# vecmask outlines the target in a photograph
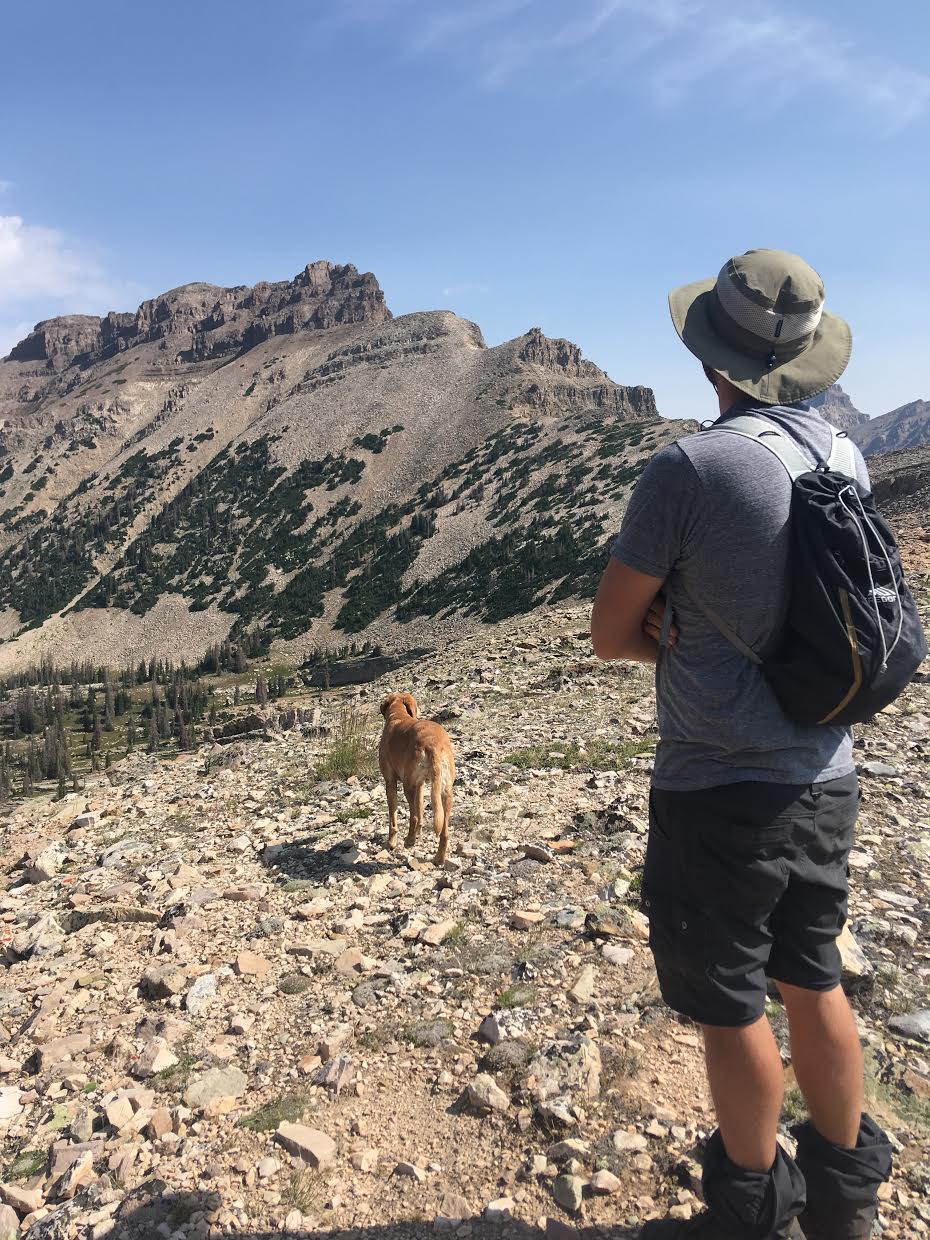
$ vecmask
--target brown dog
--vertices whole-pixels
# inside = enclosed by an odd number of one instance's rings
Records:
[[[379,766],[385,782],[389,813],[388,848],[396,846],[398,797],[397,780],[401,781],[409,807],[410,819],[406,847],[415,845],[424,817],[424,784],[430,783],[434,828],[439,842],[434,861],[439,866],[446,860],[455,773],[454,755],[449,734],[438,723],[419,719],[417,703],[410,693],[392,693],[380,704],[385,723],[379,746]]]

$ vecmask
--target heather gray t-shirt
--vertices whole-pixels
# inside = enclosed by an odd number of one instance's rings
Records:
[[[691,790],[748,780],[803,784],[840,777],[854,769],[849,728],[795,725],[785,717],[759,668],[736,650],[705,617],[694,599],[705,601],[754,650],[763,647],[780,626],[786,601],[791,483],[781,462],[763,446],[715,427],[666,447],[650,461],[635,489],[611,554],[623,563],[648,575],[665,578],[680,634],[676,647],[661,649],[655,678],[660,738],[653,775],[654,786],[668,790]],[[747,400],[733,407],[724,418],[752,412],[774,420],[814,460],[825,460],[832,444],[830,428],[809,405],[761,406]],[[866,466],[856,450],[858,480],[870,490]]]

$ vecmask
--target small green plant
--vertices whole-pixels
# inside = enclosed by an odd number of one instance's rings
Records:
[[[805,1101],[801,1092],[797,1087],[791,1087],[786,1091],[783,1103],[782,1114],[785,1123],[789,1125],[803,1122],[807,1119],[808,1113]]]
[[[284,893],[295,893],[302,892],[313,889],[320,885],[317,881],[309,879],[293,879],[286,882],[281,889]]]
[[[503,991],[498,997],[497,1006],[503,1009],[511,1009],[530,1006],[536,1001],[536,993],[534,989],[521,983],[515,983]]]
[[[374,812],[371,808],[360,806],[338,811],[336,815],[336,820],[341,823],[345,823],[356,820],[368,819]]]
[[[298,1122],[310,1105],[311,1100],[308,1094],[302,1091],[292,1091],[269,1101],[239,1120],[239,1127],[258,1132],[274,1131],[282,1122]]]
[[[368,732],[368,720],[361,711],[349,708],[342,711],[331,736],[328,749],[317,766],[317,777],[322,780],[343,779],[353,775],[358,776],[373,777],[378,769],[374,743]]]
[[[422,1048],[434,1048],[453,1036],[454,1030],[452,1022],[442,1018],[418,1020],[409,1025],[404,1031],[404,1039],[416,1046]]]
[[[7,1170],[5,1178],[10,1181],[15,1181],[28,1178],[36,1174],[44,1168],[48,1160],[48,1154],[42,1150],[22,1149],[17,1154]]]
[[[580,769],[613,769],[628,764],[636,757],[653,752],[656,741],[653,737],[617,744],[597,739],[593,740],[584,750],[578,743],[561,743],[554,741],[521,748],[507,755],[505,761],[521,769],[542,768],[567,770]]]
[[[284,975],[279,983],[279,989],[282,994],[289,995],[298,995],[306,992],[313,984],[313,979],[299,972],[295,972]]]
[[[295,1209],[303,1213],[309,1213],[322,1208],[328,1188],[327,1182],[320,1178],[319,1174],[308,1170],[294,1172],[284,1186],[282,1192],[282,1205],[290,1209]]]

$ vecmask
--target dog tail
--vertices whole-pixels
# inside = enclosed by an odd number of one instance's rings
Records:
[[[443,790],[446,782],[444,765],[441,761],[434,763],[432,771],[431,786],[431,801],[433,816],[434,829],[437,836],[441,834],[444,826],[445,820]]]
[[[445,759],[436,755],[433,759],[431,775],[431,801],[433,812],[434,829],[437,836],[442,834],[444,828],[448,826],[448,819],[451,806],[452,774]]]

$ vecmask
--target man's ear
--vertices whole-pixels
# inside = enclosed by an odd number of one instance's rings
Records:
[[[410,693],[405,693],[401,695],[401,700],[407,711],[414,720],[418,717],[418,707],[415,699]]]

